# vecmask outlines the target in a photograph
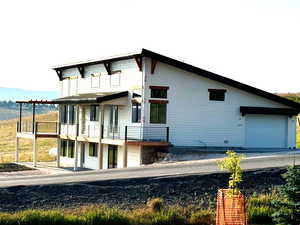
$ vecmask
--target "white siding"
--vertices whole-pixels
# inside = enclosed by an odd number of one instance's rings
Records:
[[[136,63],[134,59],[129,59],[111,63],[111,71],[121,71],[121,74],[116,74],[108,75],[106,70],[103,64],[92,65],[84,67],[84,78],[82,78],[77,68],[73,68],[69,69],[63,71],[63,76],[64,80],[60,81],[61,91],[60,96],[63,97],[79,94],[93,93],[106,92],[115,92],[129,90],[141,89],[142,81],[142,72],[140,72]]]
[[[127,167],[136,167],[140,166],[141,162],[141,147],[139,146],[128,146],[127,151],[128,158],[127,161]]]
[[[150,74],[149,68],[151,62],[147,58],[145,70],[145,88],[144,117],[146,126],[170,126],[170,140],[172,144],[179,146],[229,146],[240,147],[245,146],[245,117],[241,116],[239,109],[240,106],[273,107],[287,107],[278,103],[241,90],[200,76],[162,63],[158,62],[154,74]],[[150,107],[148,100],[150,97],[149,85],[169,86],[168,94],[167,115],[167,124],[155,125],[149,123]],[[226,89],[225,102],[209,101],[209,94],[208,89]],[[294,123],[290,122],[288,129],[291,136],[295,129]],[[294,146],[292,142],[293,137],[289,136],[289,145]]]

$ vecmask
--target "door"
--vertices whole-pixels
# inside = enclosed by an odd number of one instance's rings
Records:
[[[252,115],[246,115],[246,147],[261,148],[287,148],[287,116],[279,115],[262,115],[254,114]]]
[[[118,126],[118,106],[113,105],[111,106],[110,107],[110,119],[109,132],[109,136],[112,138],[118,138],[119,129]]]
[[[116,145],[108,145],[108,166],[109,170],[111,168],[117,168],[117,164],[118,152],[118,146]]]

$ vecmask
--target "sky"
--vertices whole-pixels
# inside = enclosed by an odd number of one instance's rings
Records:
[[[153,0],[149,1],[139,0],[100,0],[96,1],[88,0],[10,0],[0,2],[0,87],[9,87],[53,91],[58,90],[58,78],[55,72],[51,68],[56,65],[97,58],[134,51],[144,48],[166,55],[202,68],[270,92],[300,92],[300,0],[181,0]]]

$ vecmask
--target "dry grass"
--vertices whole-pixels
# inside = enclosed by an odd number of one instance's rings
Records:
[[[12,119],[10,120],[0,121],[0,163],[14,162],[15,158],[16,138],[16,124],[18,119]],[[38,139],[38,161],[51,161],[55,159],[48,154],[49,149],[56,146],[56,139]],[[20,139],[20,161],[32,161],[32,140],[28,139]],[[57,112],[50,112],[46,114],[37,115],[36,118],[37,121],[57,121]],[[24,117],[22,121],[31,121],[32,117]]]

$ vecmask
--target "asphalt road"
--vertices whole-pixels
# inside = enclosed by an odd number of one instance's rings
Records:
[[[204,174],[218,172],[219,170],[216,164],[216,160],[210,159],[212,160],[186,161],[187,162],[170,163],[133,168],[91,171],[73,172],[55,175],[42,175],[19,177],[9,177],[0,179],[0,187],[39,185],[48,184],[54,184],[73,183],[94,181],[135,178],[148,177],[175,176],[179,175],[196,174]],[[300,165],[300,154],[283,154],[279,155],[250,157],[242,161],[242,168],[246,170],[273,167],[281,167],[291,165],[295,162],[296,165]]]

